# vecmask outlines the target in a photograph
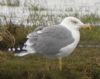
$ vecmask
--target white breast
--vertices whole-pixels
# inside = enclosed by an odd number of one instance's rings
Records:
[[[72,33],[73,39],[74,37],[74,42],[71,44],[64,47],[60,49],[60,53],[57,54],[57,56],[63,57],[67,56],[73,52],[77,45],[80,39],[80,32],[78,30],[72,29],[71,30],[69,29]]]

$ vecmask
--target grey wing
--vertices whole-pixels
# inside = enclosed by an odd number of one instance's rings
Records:
[[[70,31],[64,27],[63,27],[59,25],[60,26],[56,26],[52,27],[54,26],[50,27],[47,27],[42,30],[42,33],[39,34],[36,32],[35,31],[32,37],[28,39],[32,45],[31,44],[31,48],[34,48],[36,52],[51,56],[53,56],[57,54],[61,48],[66,46],[70,44],[71,42],[72,44],[74,40]]]

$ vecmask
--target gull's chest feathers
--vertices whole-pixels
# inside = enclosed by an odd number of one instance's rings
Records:
[[[62,56],[63,57],[67,56],[73,52],[73,51],[76,47],[80,39],[80,34],[78,30],[70,29],[69,29],[71,32],[74,39],[74,42],[60,49],[60,53],[57,54],[57,56]]]

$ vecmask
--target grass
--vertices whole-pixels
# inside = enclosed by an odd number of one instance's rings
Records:
[[[20,58],[22,57],[14,57],[12,53],[10,54],[7,52],[5,52],[1,51],[0,54],[0,79],[100,79],[100,49],[98,48],[77,48],[71,55],[63,59],[63,69],[61,72],[58,68],[58,63],[57,59],[47,59],[47,62],[49,65],[50,70],[48,71],[46,68],[46,61],[44,57],[39,55],[30,55]]]
[[[81,39],[80,44],[84,44],[89,45],[87,44],[96,45],[100,45],[99,43],[100,41],[100,36],[99,38],[100,31],[100,27],[99,26],[97,27],[92,27],[92,30],[91,31],[87,30],[81,30]]]

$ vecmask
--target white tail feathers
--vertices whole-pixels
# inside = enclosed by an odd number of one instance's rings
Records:
[[[34,54],[34,52],[20,52],[22,53],[17,53],[13,55],[16,56],[21,56],[19,57],[24,56],[30,54]]]
[[[24,56],[30,53],[24,52],[22,53],[17,53],[13,55],[16,56]]]

